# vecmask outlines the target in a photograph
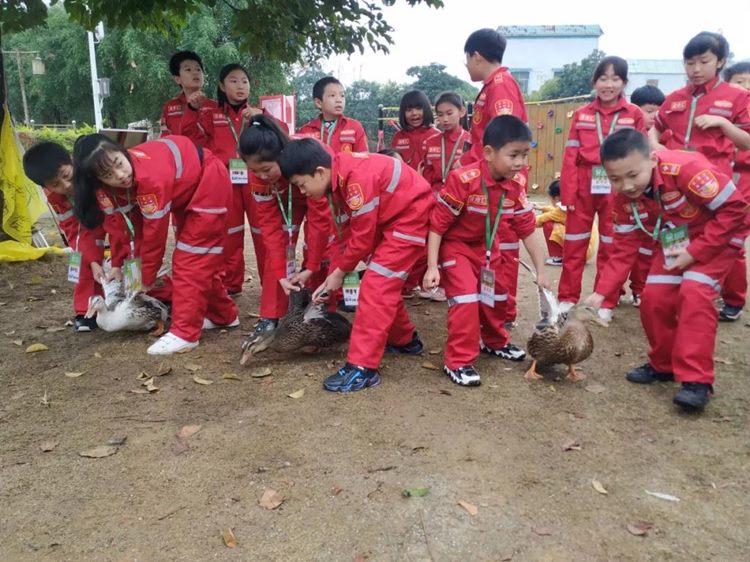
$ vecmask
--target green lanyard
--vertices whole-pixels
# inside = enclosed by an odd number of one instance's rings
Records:
[[[327,193],[327,198],[329,207],[337,233],[340,243],[343,242],[342,231],[341,227],[338,221],[338,214],[337,210],[334,205],[332,193]]]
[[[330,146],[332,137],[338,123],[338,120],[334,120],[328,128],[328,137],[325,143]],[[324,130],[326,127],[325,121],[321,118],[320,140],[323,141],[324,137]]]
[[[694,121],[697,108],[698,100],[705,94],[703,93],[697,95],[692,98],[690,111],[684,144],[685,148],[688,149],[690,140],[692,135]]]
[[[631,207],[633,214],[635,220],[638,227],[644,232],[652,238],[656,240],[658,238],[661,227],[662,217],[662,213],[660,212],[655,225],[654,231],[650,232],[643,224],[640,218],[638,211],[637,206],[635,202],[631,202]],[[657,190],[655,192],[655,196],[659,205],[661,210],[661,204],[660,197]]]
[[[285,211],[283,203],[279,194],[279,190],[274,186],[274,191],[280,210],[282,214],[283,220],[287,228],[290,241],[293,235],[292,228],[292,196],[290,187],[287,188],[287,211]]]
[[[490,202],[488,189],[483,178],[482,177],[481,184],[487,204],[487,213],[485,219],[485,228],[486,256],[487,263],[489,264],[491,253],[492,242],[496,236],[503,210],[503,207],[506,194],[503,192],[500,199],[492,228],[490,226]]]
[[[134,256],[135,250],[134,246],[135,236],[135,231],[134,226],[131,220],[125,211],[118,205],[118,209],[122,216],[127,226],[129,232],[130,238],[130,254],[131,260]],[[113,205],[117,205],[117,199],[115,195],[114,190],[110,189],[110,193],[112,197],[112,201]],[[130,198],[130,191],[126,189],[127,202],[127,206],[130,206],[131,203]]]
[[[596,111],[595,115],[597,131],[598,136],[600,145],[603,144],[605,138],[603,135],[602,127],[600,118],[600,114]],[[619,111],[614,114],[614,117],[609,131],[608,136],[614,132],[618,119],[620,113]]]
[[[448,174],[451,170],[458,147],[464,135],[460,133],[455,143],[449,160],[446,167],[445,156],[446,152],[445,148],[445,135],[441,135],[441,162],[442,182],[445,182]]]
[[[235,129],[233,122],[230,118],[228,114],[225,109],[224,114],[230,129],[234,138],[236,142],[236,154],[239,155],[240,136],[242,132],[242,126],[241,124],[239,134]]]

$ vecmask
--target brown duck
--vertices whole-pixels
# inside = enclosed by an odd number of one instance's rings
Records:
[[[316,304],[312,302],[310,289],[304,288],[299,291],[291,293],[288,313],[282,318],[277,327],[258,336],[253,335],[244,341],[242,348],[243,352],[240,363],[244,365],[250,358],[268,349],[281,353],[300,352],[316,352],[348,341],[351,330],[351,323],[339,313],[325,311],[325,303]]]

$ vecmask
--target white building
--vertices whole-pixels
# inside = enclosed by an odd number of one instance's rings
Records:
[[[687,79],[682,60],[638,59],[629,59],[628,64],[628,82],[625,92],[628,96],[637,88],[649,84],[657,87],[666,95],[686,85]]]
[[[507,40],[507,46],[502,64],[508,67],[518,82],[524,94],[536,91],[547,81],[561,71],[564,65],[580,61],[599,48],[599,37],[604,33],[599,25],[532,25],[528,26],[502,26],[497,29]]]

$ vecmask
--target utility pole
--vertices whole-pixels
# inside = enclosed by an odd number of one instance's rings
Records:
[[[92,89],[95,118],[95,123],[97,131],[101,130],[103,127],[102,114],[102,97],[100,94],[100,86],[98,78],[94,37],[94,32],[88,32],[88,41],[90,64]]]
[[[23,70],[21,60],[21,52],[17,50],[14,52],[15,56],[18,70],[22,101],[24,113],[24,122],[28,127],[30,119],[25,89],[25,84]]]

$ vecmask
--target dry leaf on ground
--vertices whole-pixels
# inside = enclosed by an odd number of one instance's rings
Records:
[[[563,443],[562,447],[563,451],[580,451],[582,448],[580,444],[577,440],[572,439]]]
[[[289,397],[294,399],[298,399],[304,396],[305,391],[304,389],[300,389],[300,390],[294,392],[287,395]]]
[[[202,385],[209,385],[213,384],[214,381],[209,379],[205,379],[197,376],[198,375],[194,375],[192,378],[195,383]]]
[[[233,373],[225,373],[223,374],[222,375],[222,379],[240,381],[242,380],[237,374]]]
[[[627,525],[627,529],[632,535],[637,536],[643,536],[648,534],[649,530],[652,530],[653,524],[642,521],[636,521]]]
[[[148,380],[148,379],[152,378],[146,371],[142,371],[136,376],[137,380],[142,381]]]
[[[92,458],[102,458],[110,456],[117,452],[118,448],[114,446],[104,445],[90,449],[80,452],[79,455],[83,457]]]
[[[478,508],[474,505],[470,503],[463,500],[461,500],[457,502],[459,506],[463,508],[465,510],[472,516],[476,516],[478,512]]]
[[[39,343],[35,343],[28,346],[25,351],[27,353],[33,353],[43,351],[45,351],[49,349],[45,344]]]
[[[249,375],[254,378],[261,378],[266,377],[272,374],[272,370],[268,367],[263,368],[255,370]]]
[[[675,502],[679,502],[680,500],[679,498],[673,495],[659,492],[651,492],[647,490],[646,491],[647,494],[660,499],[667,501]]]
[[[193,363],[189,363],[185,365],[185,369],[189,370],[187,371],[195,372],[202,369],[203,368],[199,365]]]
[[[45,441],[40,444],[40,450],[43,452],[49,452],[53,450],[59,443],[58,441],[50,440],[46,441]]]
[[[190,437],[200,431],[202,427],[201,425],[187,425],[183,426],[177,436],[182,439],[186,439]]]
[[[168,375],[172,373],[172,368],[173,367],[162,364],[160,364],[158,368],[156,376],[164,376]]]
[[[123,436],[115,435],[111,437],[110,438],[107,443],[108,445],[117,446],[122,445],[126,442],[127,438],[127,436]]]
[[[596,479],[592,479],[591,484],[594,489],[594,490],[603,495],[608,495],[608,492],[601,482]]]
[[[224,528],[221,532],[224,544],[229,548],[235,548],[238,546],[238,542],[233,532],[230,528]]]
[[[532,532],[540,536],[551,536],[552,534],[552,530],[548,528],[544,527],[532,527]]]
[[[438,370],[439,368],[435,365],[432,363],[428,361],[424,361],[421,365],[422,368],[430,370]]]
[[[77,378],[85,374],[85,370],[84,372],[65,372],[64,375],[69,378]]]
[[[283,503],[285,499],[283,495],[276,491],[272,489],[266,489],[263,494],[259,501],[260,506],[270,510],[276,509],[278,507]]]
[[[597,394],[604,392],[607,388],[605,386],[597,383],[592,383],[594,384],[586,385],[585,390],[592,393]]]

